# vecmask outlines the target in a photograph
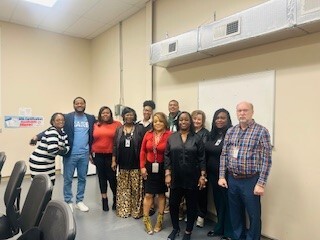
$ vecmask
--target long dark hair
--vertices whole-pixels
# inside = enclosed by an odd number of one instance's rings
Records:
[[[210,134],[211,139],[214,139],[218,134],[222,133],[222,134],[224,137],[226,133],[229,128],[232,127],[232,123],[231,118],[229,113],[226,109],[222,108],[219,108],[214,114],[212,122],[212,126]],[[221,112],[226,113],[227,117],[227,125],[221,129],[217,128],[215,122],[218,117],[218,116]]]
[[[183,112],[180,112],[177,118],[178,119],[177,124],[177,131],[181,130],[180,129],[179,122],[179,120],[182,114],[187,114],[189,116],[190,122],[190,127],[189,132],[193,134],[195,134],[195,128],[192,121],[192,117],[190,113],[186,111],[181,111]]]
[[[102,117],[101,115],[104,110],[107,109],[110,111],[110,120],[106,122],[109,123],[107,124],[113,123],[113,115],[112,111],[109,107],[105,106],[102,106],[99,111],[98,116],[98,121],[101,125],[104,121],[103,122]]]

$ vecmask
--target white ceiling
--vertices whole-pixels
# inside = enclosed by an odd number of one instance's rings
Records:
[[[142,9],[149,0],[58,0],[56,4],[51,8],[38,5],[22,0],[0,0],[0,21],[4,21],[36,28],[81,38],[92,39],[108,29]]]

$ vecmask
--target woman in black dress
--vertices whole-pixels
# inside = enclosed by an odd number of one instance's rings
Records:
[[[205,147],[207,163],[207,171],[209,180],[212,186],[214,202],[217,214],[217,218],[218,220],[213,230],[208,232],[208,237],[221,236],[223,237],[220,239],[227,239],[232,237],[232,231],[229,213],[227,194],[227,189],[223,188],[218,185],[219,176],[220,158],[221,153],[223,145],[224,138],[227,131],[232,125],[230,115],[228,111],[224,109],[218,109],[214,114],[212,124],[212,128],[210,134],[210,139],[205,143]]]

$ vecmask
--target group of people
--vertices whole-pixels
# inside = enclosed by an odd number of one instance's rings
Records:
[[[209,237],[219,236],[223,239],[259,240],[261,233],[261,211],[260,198],[263,194],[271,166],[271,152],[270,137],[267,129],[253,121],[253,104],[246,102],[242,102],[235,106],[239,123],[233,128],[229,112],[224,109],[218,109],[214,114],[210,132],[205,127],[206,116],[203,111],[197,110],[191,113],[179,110],[179,102],[171,99],[168,106],[169,112],[168,118],[163,112],[152,113],[155,108],[154,101],[145,101],[143,105],[143,120],[137,122],[137,115],[134,109],[126,106],[121,113],[123,124],[114,120],[110,107],[101,107],[96,121],[94,116],[85,113],[85,100],[80,96],[73,101],[75,111],[65,115],[56,112],[52,117],[50,128],[32,139],[40,141],[30,158],[30,168],[32,176],[38,173],[48,173],[54,184],[54,159],[57,154],[63,156],[64,183],[64,199],[73,210],[72,179],[76,168],[78,173],[78,185],[75,207],[84,212],[90,210],[83,202],[87,170],[89,161],[96,165],[102,201],[102,209],[108,212],[107,180],[113,193],[112,208],[119,217],[142,218],[147,233],[152,234],[161,231],[166,206],[168,202],[173,230],[167,239],[174,240],[180,233],[179,223],[181,212],[186,212],[186,227],[182,240],[190,240],[195,220],[198,226],[202,228],[207,211],[207,185],[209,180],[213,191],[213,198],[217,214],[217,221],[212,231],[208,232]],[[151,224],[150,211],[156,203],[158,212],[155,225]],[[245,212],[248,213],[250,224],[247,230]]]

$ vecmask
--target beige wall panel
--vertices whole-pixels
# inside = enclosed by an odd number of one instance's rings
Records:
[[[120,95],[120,55],[119,46],[120,48],[119,39],[119,25],[117,25],[93,40],[91,44],[92,52],[92,84],[91,82],[93,100],[94,110],[94,114],[97,115],[99,110],[101,106],[106,106],[110,107],[113,112],[114,110],[114,105],[119,103]]]
[[[2,127],[2,133],[0,133],[0,140],[1,150],[6,152],[7,156],[7,161],[2,171],[2,176],[7,176],[11,173],[14,163],[19,160],[23,160],[28,161],[29,156],[34,148],[28,145],[30,138],[49,126],[49,119],[54,112],[68,112],[73,110],[72,102],[75,97],[80,95],[86,98],[90,103],[91,95],[89,89],[89,82],[91,77],[90,64],[91,59],[90,54],[90,41],[65,36],[44,31],[7,23],[0,23],[1,31],[2,65],[1,79],[2,77],[2,111],[1,121],[3,125],[3,115],[18,115],[20,107],[30,107],[34,116],[45,116],[45,126],[37,128],[24,128],[11,129]],[[90,109],[90,104],[88,104],[88,109]],[[60,167],[59,162],[56,166]]]
[[[124,21],[122,25],[123,35],[123,76],[124,104],[136,110],[139,120],[142,116],[142,107],[143,101],[147,100],[146,89],[146,83],[151,80],[146,78],[146,61],[147,57],[146,46],[146,10],[141,10],[136,14],[132,17]]]

